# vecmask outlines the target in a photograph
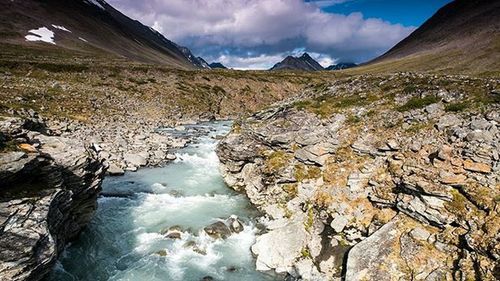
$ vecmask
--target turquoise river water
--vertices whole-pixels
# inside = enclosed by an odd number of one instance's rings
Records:
[[[128,280],[132,281],[179,280],[198,281],[209,276],[216,280],[239,280],[243,281],[276,280],[276,277],[256,271],[250,248],[255,240],[256,228],[252,219],[258,214],[250,205],[246,197],[233,191],[225,185],[218,169],[219,163],[215,150],[216,144],[215,136],[228,133],[230,126],[230,122],[214,122],[187,127],[188,131],[195,130],[206,132],[195,138],[191,145],[176,152],[178,159],[162,168],[144,169],[118,177],[107,177],[103,184],[103,197],[98,198],[99,207],[93,220],[76,241],[69,246],[60,258],[49,279],[53,281],[100,280]],[[216,240],[211,238],[203,231],[204,227],[220,219],[225,219],[232,215],[238,215],[246,227],[242,233],[231,235],[227,240]],[[160,234],[161,230],[176,225],[181,226],[184,230],[180,239],[169,239]],[[193,242],[203,251],[195,251],[185,244]]]

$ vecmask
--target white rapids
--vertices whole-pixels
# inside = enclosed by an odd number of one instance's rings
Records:
[[[198,281],[208,277],[213,278],[208,280],[277,280],[275,276],[257,272],[250,248],[254,242],[257,230],[252,219],[258,214],[251,206],[245,196],[235,193],[224,184],[218,169],[219,163],[215,150],[216,142],[214,136],[227,133],[230,127],[230,122],[214,122],[195,126],[189,129],[207,130],[207,134],[200,136],[193,144],[177,152],[177,160],[162,168],[144,169],[121,177],[107,178],[103,185],[103,192],[107,196],[99,198],[99,206],[94,219],[78,240],[68,247],[51,274],[50,280],[140,280],[181,280]],[[225,219],[232,215],[237,215],[244,223],[244,231],[232,235],[225,240],[217,240],[210,237],[203,231],[204,227],[221,219]],[[183,229],[180,239],[170,239],[161,234],[162,230],[173,226],[179,226]]]

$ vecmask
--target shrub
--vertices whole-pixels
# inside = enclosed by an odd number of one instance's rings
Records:
[[[417,109],[423,108],[431,104],[433,104],[438,102],[441,100],[436,96],[427,96],[425,97],[414,97],[410,99],[407,103],[402,106],[400,106],[397,110],[401,112]]]
[[[445,111],[448,112],[459,112],[464,111],[468,106],[469,108],[469,104],[465,102],[461,102],[463,103],[455,103],[447,104],[445,107]]]

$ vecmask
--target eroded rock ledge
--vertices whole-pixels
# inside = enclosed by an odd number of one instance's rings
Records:
[[[497,88],[498,81],[404,74],[387,77],[363,77],[343,80],[311,90],[303,99],[282,104],[261,112],[235,125],[231,133],[219,143],[218,151],[225,180],[233,188],[247,194],[251,201],[267,215],[263,221],[268,231],[259,237],[252,249],[257,258],[257,269],[284,272],[298,280],[409,280],[494,280],[499,277],[500,240],[499,185],[500,120]]]
[[[73,139],[52,136],[41,119],[27,119],[0,117],[0,280],[40,280],[51,270],[58,256],[69,241],[75,238],[90,220],[97,206],[97,198],[105,171],[105,167],[94,150]]]

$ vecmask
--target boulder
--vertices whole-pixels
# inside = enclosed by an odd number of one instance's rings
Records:
[[[244,229],[243,223],[242,223],[236,215],[232,215],[228,220],[228,224],[230,229],[233,233],[239,233],[243,231]]]
[[[204,228],[204,231],[211,237],[217,239],[224,239],[228,238],[231,234],[231,230],[230,229],[224,222],[220,221],[218,221]]]
[[[453,271],[453,256],[457,257],[457,253],[440,250],[424,238],[437,231],[433,228],[425,227],[413,228],[415,222],[411,219],[403,215],[398,215],[391,221],[383,226],[377,231],[366,239],[356,245],[349,251],[347,259],[346,277],[345,281],[370,280],[430,280],[424,278],[432,274],[438,273],[438,279],[430,279],[433,280],[452,280],[451,272]]]
[[[146,165],[148,160],[148,156],[144,153],[138,154],[140,153],[127,153],[125,154],[124,155],[124,159],[130,166],[141,167]]]
[[[284,226],[274,229],[269,232],[257,237],[256,242],[251,249],[253,253],[257,256],[256,266],[258,270],[265,271],[273,269],[278,273],[291,272],[296,259],[302,255],[302,251],[307,243],[307,233],[301,220],[288,223]]]
[[[111,163],[108,168],[107,171],[110,176],[119,176],[124,174],[125,173],[123,169],[115,164],[116,163]]]

